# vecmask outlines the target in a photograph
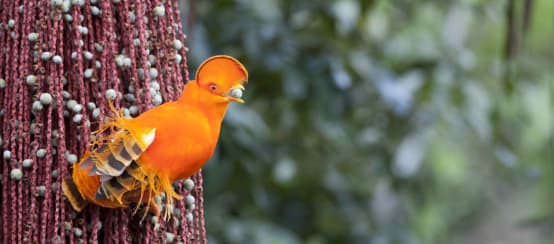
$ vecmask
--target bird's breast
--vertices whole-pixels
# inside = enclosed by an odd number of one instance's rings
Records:
[[[168,176],[172,180],[182,179],[191,176],[210,159],[214,151],[217,141],[214,137],[210,127],[202,123],[189,123],[185,126],[157,128],[154,141],[139,160],[146,167]]]

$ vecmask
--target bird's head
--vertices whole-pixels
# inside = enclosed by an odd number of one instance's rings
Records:
[[[239,61],[232,57],[224,55],[218,55],[206,59],[198,68],[196,75],[196,81],[199,88],[208,92],[209,100],[219,103],[225,103],[233,102],[245,103],[241,98],[245,89],[244,86],[248,80],[248,73],[246,69]]]

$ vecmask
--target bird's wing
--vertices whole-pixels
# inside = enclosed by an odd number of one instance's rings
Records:
[[[89,176],[100,176],[100,185],[94,197],[100,200],[105,199],[114,199],[123,204],[123,197],[125,193],[136,189],[139,182],[144,180],[143,174],[140,174],[140,168],[136,161],[141,155],[152,143],[155,137],[156,128],[138,128],[127,126],[123,122],[125,118],[117,118],[107,123],[95,134],[99,137],[93,141],[89,156],[83,160],[78,169],[89,169]],[[102,133],[108,131],[109,129],[109,133]]]

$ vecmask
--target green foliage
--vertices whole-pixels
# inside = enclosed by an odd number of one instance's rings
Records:
[[[192,67],[207,56],[220,53],[235,55],[251,72],[244,105],[233,105],[227,115],[217,156],[204,168],[207,228],[213,243],[463,243],[546,243],[554,238],[536,230],[554,225],[553,157],[552,153],[554,88],[553,55],[554,29],[551,22],[554,5],[550,0],[535,1],[531,29],[523,36],[518,55],[508,63],[503,57],[506,1],[353,1],[238,0],[234,1],[196,1],[196,21],[189,32]],[[530,231],[527,239],[503,233]],[[512,89],[506,88],[510,79],[515,84]]]

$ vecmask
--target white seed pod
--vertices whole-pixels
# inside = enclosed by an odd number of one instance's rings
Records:
[[[186,218],[188,222],[193,222],[194,218],[194,215],[190,212],[186,214]]]
[[[140,44],[140,39],[139,38],[135,38],[133,41],[134,46],[137,46],[137,48]]]
[[[43,197],[45,193],[46,189],[47,188],[43,185],[40,185],[36,187],[36,195],[40,197]]]
[[[71,59],[76,60],[78,57],[78,55],[76,51],[73,51],[71,54]]]
[[[37,76],[30,74],[32,75],[28,75],[26,78],[26,84],[30,86],[35,85],[35,84],[37,80]]]
[[[115,60],[115,61],[117,65],[117,66],[122,67],[124,66],[124,59],[125,59],[124,55],[117,55],[114,60]]]
[[[90,110],[94,110],[96,108],[96,104],[92,102],[88,102],[87,105],[87,109]]]
[[[22,178],[23,174],[22,170],[18,168],[15,168],[10,171],[10,178],[14,180],[20,180]]]
[[[158,106],[158,105],[162,104],[163,100],[160,94],[155,94],[153,97],[152,102],[154,106]]]
[[[66,13],[70,11],[71,7],[71,3],[68,1],[64,1],[62,4],[61,8],[62,12]]]
[[[192,204],[188,205],[187,204],[187,209],[190,210],[194,210],[196,207],[195,203]]]
[[[165,232],[165,235],[167,243],[172,243],[174,241],[175,235],[175,234],[169,232]]]
[[[124,57],[123,62],[123,66],[126,67],[130,67],[132,63],[130,58],[128,57]]]
[[[189,191],[193,190],[193,189],[195,185],[193,180],[189,178],[190,179],[186,179],[183,183],[184,187]]]
[[[91,6],[91,14],[95,16],[99,16],[103,13],[102,12],[99,8],[95,6]]]
[[[79,228],[75,227],[74,229],[73,227],[73,233],[75,236],[76,237],[81,237],[83,233],[82,234],[82,230]]]
[[[88,79],[92,77],[94,72],[94,69],[90,68],[87,68],[84,72],[84,77]]]
[[[129,111],[132,116],[136,116],[138,113],[138,107],[135,105],[133,105],[129,107]]]
[[[37,40],[39,36],[39,34],[34,32],[30,33],[29,33],[27,37],[29,41],[33,41],[33,42]]]
[[[97,4],[98,2],[98,0],[90,0],[90,3],[93,4]]]
[[[182,42],[178,39],[175,39],[173,43],[174,48],[178,50],[180,50],[183,46]]]
[[[153,224],[157,224],[159,222],[159,218],[156,216],[152,216],[151,219],[151,223]]]
[[[87,27],[83,26],[78,26],[78,29],[81,34],[86,35],[90,32],[89,31]]]
[[[64,224],[64,228],[66,231],[70,231],[72,228],[72,224],[69,222],[65,221]]]
[[[67,101],[66,104],[66,108],[70,109],[68,110],[73,110],[73,107],[78,104],[76,100],[70,99],[72,100]]]
[[[43,52],[41,55],[41,59],[44,61],[48,61],[52,56],[52,53],[50,52]]]
[[[13,28],[15,25],[15,20],[13,19],[9,19],[8,22],[8,26],[9,28]]]
[[[43,158],[46,154],[47,153],[46,149],[38,149],[36,153],[36,156],[39,158]]]
[[[188,206],[194,204],[195,204],[195,200],[194,196],[193,196],[189,194],[189,196],[188,194],[185,198],[185,201],[187,205]]]
[[[24,5],[20,5],[18,8],[18,11],[20,14],[24,12]]]
[[[3,158],[6,159],[10,159],[11,157],[11,151],[7,150],[3,151]]]
[[[34,122],[30,124],[30,132],[31,134],[35,134],[36,122],[35,124]]]
[[[150,83],[150,87],[154,89],[155,91],[159,91],[160,89],[160,85],[157,81],[153,81]]]
[[[67,91],[66,90],[62,91],[62,97],[66,100],[70,98],[71,98],[71,94]]]
[[[95,67],[98,69],[100,69],[102,66],[101,62],[98,60],[96,60],[95,63]]]
[[[150,87],[148,88],[149,94],[150,94],[152,99],[154,99],[154,96],[157,95],[158,95],[159,91],[158,91],[152,87]]]
[[[182,213],[180,209],[178,208],[174,208],[176,207],[172,208],[172,212],[171,210],[172,215],[178,218],[180,218],[180,217]]]
[[[80,123],[82,119],[83,115],[81,114],[75,114],[73,117],[73,122],[78,123]]]
[[[129,108],[123,108],[122,111],[124,117],[128,118],[130,117],[130,113],[128,109]]]
[[[102,225],[103,226],[101,221],[98,221],[97,224],[97,229],[100,230],[102,229]]]
[[[72,153],[66,155],[66,159],[69,164],[74,164],[78,159],[76,155],[74,154],[70,154]]]
[[[32,110],[36,112],[38,112],[42,110],[43,108],[43,106],[41,102],[39,101],[34,101],[32,105]]]
[[[7,87],[6,86],[6,81],[4,79],[0,78],[0,89],[3,88]]]
[[[151,79],[156,79],[158,76],[158,70],[155,68],[150,68],[149,70],[149,74]]]
[[[52,178],[57,178],[58,175],[58,171],[57,170],[53,170],[51,174]]]
[[[98,119],[100,115],[100,111],[101,112],[99,108],[95,108],[92,112],[92,116],[94,119]]]
[[[72,109],[73,112],[78,113],[82,111],[82,105],[78,104],[77,104],[73,106]]]
[[[93,55],[91,52],[87,51],[83,51],[83,57],[84,55],[85,59],[90,60],[92,60],[94,56]]]
[[[120,0],[113,0],[111,1],[115,4],[120,3]]]
[[[103,45],[99,43],[95,43],[94,46],[96,51],[98,52],[102,52],[103,50]]]
[[[179,64],[182,62],[182,56],[180,54],[176,54],[175,57],[175,61],[178,65]]]
[[[52,144],[55,148],[56,147],[59,145],[59,139],[57,138],[53,138],[52,140]]]
[[[136,17],[135,13],[132,11],[131,11],[128,13],[131,23],[135,23]]]
[[[64,19],[67,21],[65,22],[71,23],[73,21],[73,17],[69,14],[65,14],[64,17]]]
[[[155,64],[156,60],[156,56],[154,55],[150,55],[152,54],[148,55],[148,59],[147,61],[150,65]]]
[[[71,0],[71,3],[74,5],[83,6],[84,4],[84,0]]]
[[[63,60],[61,56],[57,55],[56,55],[52,57],[52,61],[57,64],[63,63],[62,62]]]
[[[115,100],[117,96],[117,92],[113,89],[109,89],[105,91],[105,95],[106,99],[111,100]]]
[[[44,105],[48,105],[52,103],[53,98],[52,98],[51,94],[47,93],[42,93],[39,98],[40,102]]]
[[[140,68],[138,69],[137,70],[138,77],[140,80],[144,80],[145,78],[145,76],[144,69]]]
[[[236,89],[233,89],[231,90],[229,95],[232,97],[237,98],[241,98],[243,94],[243,93],[242,89],[234,88]]]
[[[53,5],[56,7],[60,7],[63,3],[63,0],[52,0],[51,3]]]
[[[27,168],[31,167],[33,163],[33,160],[31,159],[24,159],[22,162],[22,167]]]
[[[173,220],[174,226],[175,228],[179,228],[180,224],[181,224],[179,219],[175,218]],[[181,242],[177,242],[178,244],[182,244]]]
[[[127,92],[124,97],[126,101],[131,102],[135,102],[136,99],[135,98],[134,94],[128,93]]]
[[[160,6],[156,6],[153,10],[154,15],[159,16],[157,17],[161,17],[165,16],[165,7],[162,5],[158,5]]]

